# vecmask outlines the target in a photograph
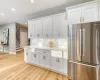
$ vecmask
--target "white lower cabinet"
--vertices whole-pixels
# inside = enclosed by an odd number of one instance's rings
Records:
[[[39,53],[37,52],[31,52],[31,57],[30,55],[32,64],[37,64],[38,66],[39,62]]]
[[[43,50],[39,49],[33,50],[28,49],[30,50],[26,49],[28,50],[24,50],[24,61],[31,64],[40,66],[45,68],[50,69],[53,71],[63,74],[66,74],[67,76],[67,67],[68,66],[67,63],[68,65],[67,61],[68,60],[63,57],[63,51],[57,51],[53,50],[55,51],[47,50]]]
[[[31,52],[29,50],[25,50],[24,53],[24,61],[28,63],[32,62],[31,61],[30,58],[31,60],[30,54],[31,56]]]
[[[52,70],[56,70],[55,71],[63,73],[64,71],[64,60],[61,58],[52,57],[51,62],[51,66]]]
[[[47,52],[43,51],[44,52],[40,53],[40,61],[39,61],[41,66],[48,68],[50,68],[51,63],[50,59],[51,59],[50,55],[50,51],[45,51]]]

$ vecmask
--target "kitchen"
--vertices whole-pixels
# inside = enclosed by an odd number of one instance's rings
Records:
[[[14,15],[19,14],[21,14],[15,19],[18,19],[18,20],[13,19],[11,19],[16,21],[14,22],[20,22],[27,26],[28,26],[28,39],[27,41],[25,39],[24,41],[28,42],[28,46],[26,43],[25,44],[24,50],[21,51],[16,54],[15,50],[13,51],[11,55],[11,51],[9,54],[5,53],[0,53],[0,80],[100,80],[100,1],[98,0],[86,0],[82,1],[78,0],[66,1],[67,0],[52,1],[51,0],[52,4],[51,6],[49,1],[43,0],[42,2],[38,0],[33,0],[27,1],[26,0],[24,5],[22,0],[17,2],[16,0],[15,0],[16,4],[20,5],[20,8],[25,8],[22,10],[20,10],[20,13],[18,13],[18,8],[16,8],[16,7],[12,9]],[[22,18],[22,21],[26,21],[24,23],[20,21],[18,18],[18,17]],[[3,13],[1,15],[4,19],[5,15],[4,13]],[[10,35],[10,39],[12,38],[10,30],[9,31]],[[8,24],[6,23],[1,23],[1,26],[5,24]],[[7,41],[13,42],[13,40],[9,40]],[[14,31],[15,30],[14,32],[16,32],[15,27]],[[22,39],[26,38],[21,37]],[[8,47],[8,51],[9,53],[9,49]],[[27,6],[25,5],[27,3]],[[35,14],[30,14],[33,13]]]
[[[27,54],[25,57],[25,60],[26,62],[37,66],[42,67],[61,74],[66,75],[68,78],[72,80],[99,80],[99,64],[100,64],[100,55],[99,55],[99,48],[100,48],[99,42],[100,33],[100,29],[99,26],[100,26],[100,23],[99,20],[100,20],[100,15],[99,15],[99,12],[100,12],[100,4],[99,1],[90,1],[91,2],[84,3],[66,8],[66,13],[61,13],[61,14],[51,15],[52,16],[42,17],[34,20],[35,19],[28,21],[28,24],[29,24],[29,35],[30,41],[33,41],[33,43],[32,42],[30,42],[30,45],[32,49],[30,51],[32,50],[33,52],[32,54],[33,54],[34,58],[36,58],[37,56],[39,56],[37,60],[36,59],[35,60],[33,59],[33,62],[30,61],[29,62],[27,62],[28,59],[26,60],[26,56],[28,56],[28,54],[31,54],[32,53],[26,50],[27,47],[25,47],[25,54]],[[43,60],[46,60],[47,61],[45,57],[47,57],[47,58],[49,62],[48,63],[50,63],[48,68],[48,66],[45,66],[46,63],[45,61],[41,62],[43,57]],[[47,53],[49,54],[49,58],[46,55],[41,56],[41,53]],[[36,22],[40,24],[37,27]],[[65,39],[65,43],[61,43],[61,42],[64,42],[63,40]],[[59,42],[63,45],[59,46]],[[37,63],[34,63],[34,61],[36,60],[37,61]],[[35,30],[39,26],[39,29]],[[40,26],[42,27],[42,29],[40,29]],[[66,25],[66,28],[63,26]],[[50,19],[51,19],[51,23],[50,23]],[[39,33],[37,33],[37,31],[39,31]],[[48,26],[48,28],[45,27]],[[37,38],[37,40],[34,39]],[[63,39],[63,40],[60,40],[60,39]],[[51,46],[51,43],[52,43],[52,46]],[[64,51],[64,48],[66,51]],[[55,59],[52,58],[55,57]],[[32,30],[33,27],[34,29]],[[56,68],[53,67],[55,66]],[[30,28],[32,26],[32,28]],[[35,30],[34,32],[33,30]],[[50,39],[48,40],[48,38]],[[59,40],[59,42],[57,40]],[[31,56],[33,58],[32,55]],[[63,59],[65,59],[65,61]],[[59,66],[58,64],[60,64]],[[41,25],[40,25],[41,22]],[[36,31],[36,34],[35,31]],[[39,54],[36,54],[39,53]],[[55,55],[55,56],[52,56]],[[63,58],[66,57],[66,58]],[[42,63],[42,66],[41,63]]]

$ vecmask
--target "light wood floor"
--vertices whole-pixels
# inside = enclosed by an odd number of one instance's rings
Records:
[[[25,63],[23,59],[24,59],[23,52],[20,52],[22,53],[18,53],[17,55],[6,54],[0,53],[0,80],[68,80],[67,77],[51,71],[43,69],[44,68],[41,68],[31,65]]]

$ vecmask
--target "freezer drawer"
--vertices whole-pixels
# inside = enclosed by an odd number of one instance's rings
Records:
[[[69,68],[68,71],[69,69],[68,74],[70,80],[97,80],[97,71],[96,67],[92,67],[80,64],[69,62],[68,66],[69,64]]]

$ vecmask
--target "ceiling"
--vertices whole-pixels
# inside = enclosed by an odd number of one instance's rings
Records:
[[[30,20],[30,19],[38,17],[52,14],[61,12],[65,11],[65,7],[77,4],[84,2],[90,1],[92,0],[34,0],[34,3],[31,3],[31,0],[0,0],[0,13],[4,13],[4,15],[0,15],[0,25],[9,23],[14,22],[24,23],[28,21],[26,20]],[[16,10],[17,11],[12,11],[12,8],[15,8]]]

